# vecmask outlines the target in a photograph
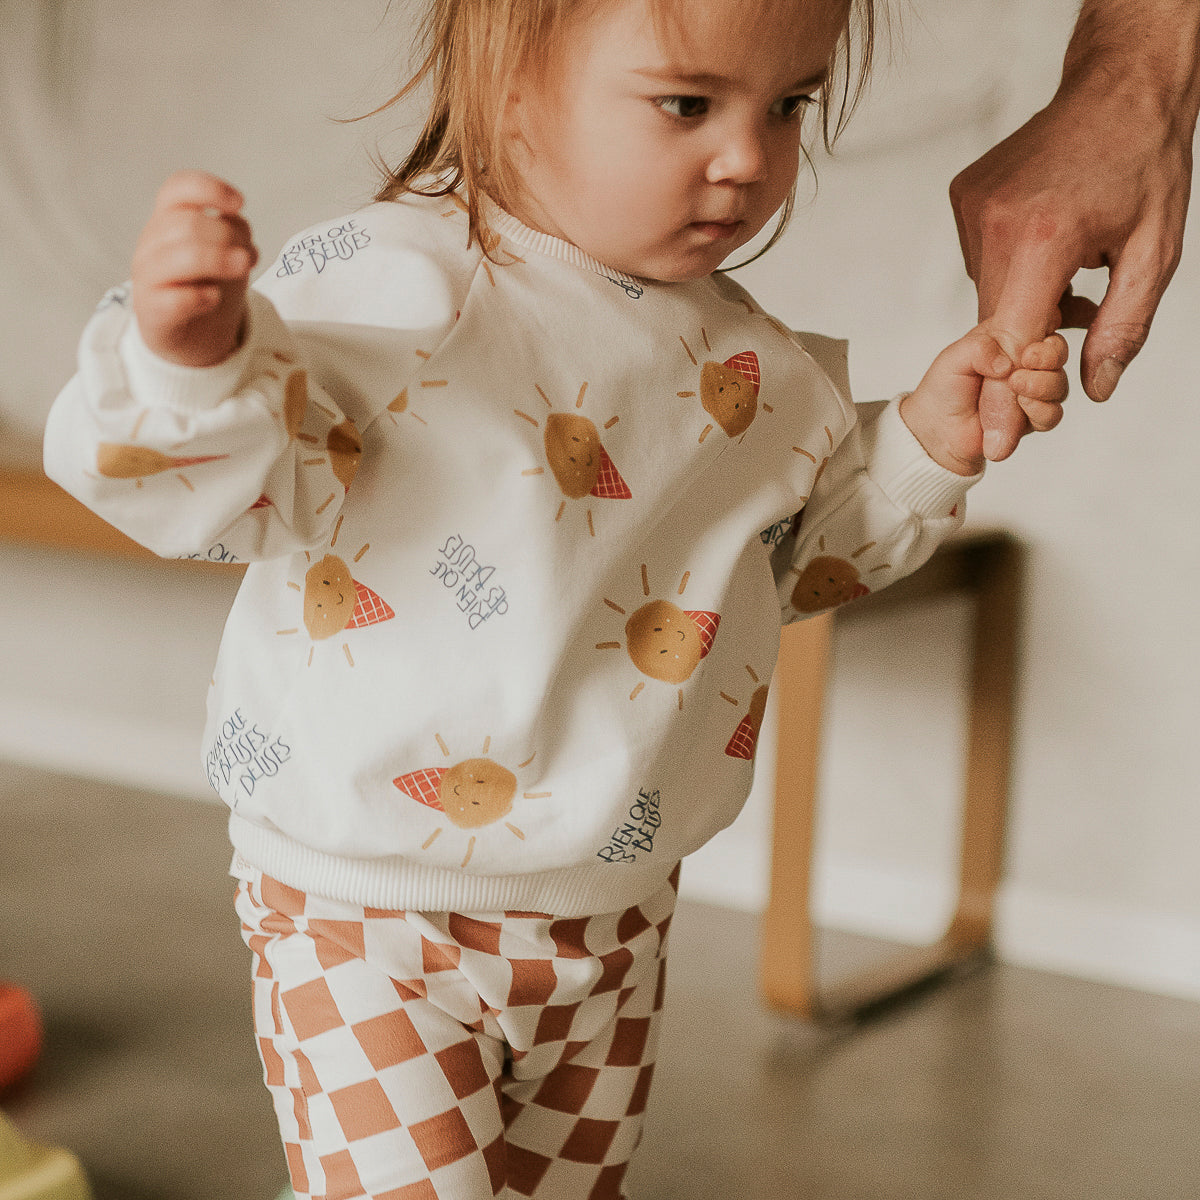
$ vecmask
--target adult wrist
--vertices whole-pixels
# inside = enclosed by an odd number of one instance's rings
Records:
[[[1084,5],[1066,53],[1056,101],[1106,105],[1114,103],[1129,107],[1143,119],[1161,126],[1175,127],[1176,135],[1190,143],[1200,106],[1200,5],[1192,0],[1092,0]]]

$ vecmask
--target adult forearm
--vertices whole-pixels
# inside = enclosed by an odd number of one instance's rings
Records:
[[[1061,85],[1048,105],[956,177],[950,188],[965,262],[978,291],[980,316],[991,318],[997,337],[1010,353],[1043,335],[1056,324],[1088,327],[1079,362],[1082,382],[1093,399],[1106,399],[1147,338],[1159,302],[1180,258],[1192,176],[1192,141],[1200,104],[1200,0],[1084,0],[1065,56]],[[1027,424],[1014,399],[990,381],[984,386],[980,409],[989,458],[1010,453]],[[1101,303],[1073,295],[1072,278],[1083,268],[1108,268],[1108,283]]]
[[[1200,110],[1200,0],[1084,0],[1064,60],[1061,90],[1086,92],[1101,89],[1118,92],[1137,105],[1150,104],[1172,124],[1178,123],[1190,133]]]

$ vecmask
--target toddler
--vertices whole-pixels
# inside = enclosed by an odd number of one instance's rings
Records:
[[[209,696],[205,754],[209,779],[229,807],[240,918],[253,953],[257,1039],[298,1197],[389,1200],[616,1200],[640,1131],[654,1062],[667,939],[681,859],[733,820],[746,798],[781,624],[875,590],[915,568],[963,521],[965,493],[983,467],[977,405],[981,379],[1006,378],[1037,429],[1053,426],[1066,391],[1064,342],[1055,334],[1012,363],[983,327],[943,351],[915,390],[890,404],[852,405],[841,344],[787,329],[717,268],[791,203],[810,109],[828,134],[847,85],[850,31],[871,28],[865,0],[435,0],[428,21],[432,112],[415,150],[370,207],[299,234],[249,289],[256,253],[234,188],[195,171],[168,180],[134,254],[131,286],[110,293],[83,335],[79,372],[56,402],[46,432],[47,471],[105,518],[163,556],[235,559],[249,564],[223,638]]]

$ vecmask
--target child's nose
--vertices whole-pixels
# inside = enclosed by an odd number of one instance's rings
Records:
[[[708,176],[709,182],[729,182],[743,184],[755,183],[764,176],[767,164],[767,151],[764,133],[760,129],[748,126],[729,130],[718,146],[709,164]]]

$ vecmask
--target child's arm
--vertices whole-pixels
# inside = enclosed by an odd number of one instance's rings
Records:
[[[940,353],[916,389],[901,401],[900,412],[906,424],[936,463],[964,477],[977,474],[984,467],[983,430],[979,414],[980,392],[985,379],[1004,380],[1016,396],[1033,430],[1048,431],[1059,423],[1069,384],[1065,371],[1069,348],[1059,333],[1026,347],[1019,364],[1014,365],[984,324],[978,327]]]
[[[246,288],[256,256],[237,190],[211,176],[188,171],[167,180],[137,246],[130,287],[112,292],[83,333],[77,373],[53,404],[45,433],[46,474],[116,527],[164,557],[219,556],[237,561],[275,557],[319,544],[336,520],[362,447],[358,429],[312,376],[303,347],[266,298]]]
[[[850,426],[821,465],[807,504],[799,515],[793,537],[778,545],[772,556],[784,621],[804,618],[879,589],[917,569],[963,523],[967,489],[981,477],[983,433],[977,408],[984,378],[1006,379],[1020,395],[1032,426],[1048,429],[1057,424],[1066,392],[1066,343],[1056,335],[1030,347],[1016,369],[984,327],[979,327],[940,354],[916,390],[896,403],[846,405]]]

